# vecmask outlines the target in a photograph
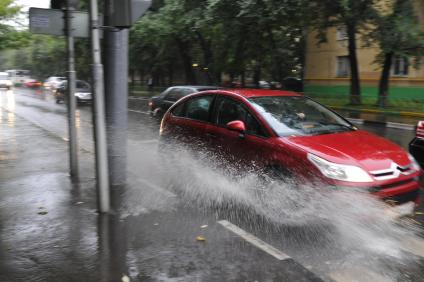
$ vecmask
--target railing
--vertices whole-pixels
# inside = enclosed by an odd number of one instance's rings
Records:
[[[423,98],[393,97],[387,96],[387,102],[385,107],[379,107],[378,103],[378,99],[377,95],[361,94],[361,105],[354,105],[350,104],[350,96],[345,93],[334,94],[336,93],[327,94],[310,92],[305,92],[305,95],[310,97],[327,106],[332,107],[340,107],[354,109],[365,109],[378,110],[386,112],[407,112],[420,113],[424,114],[424,93]]]

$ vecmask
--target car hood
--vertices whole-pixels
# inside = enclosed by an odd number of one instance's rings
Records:
[[[350,131],[346,132],[320,135],[308,136],[288,137],[287,141],[307,152],[314,154],[331,162],[343,164],[358,165],[369,171],[386,169],[390,167],[393,162],[400,166],[406,166],[411,163],[406,152],[399,146],[385,139],[365,131]]]

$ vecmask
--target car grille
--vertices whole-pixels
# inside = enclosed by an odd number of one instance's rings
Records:
[[[411,201],[415,201],[419,195],[419,189],[397,195],[384,198],[383,200],[386,202],[394,203],[394,204],[398,205],[406,203]]]
[[[411,164],[406,166],[400,166],[394,163],[392,163],[391,167],[388,169],[373,171],[370,172],[374,179],[379,180],[385,180],[392,179],[396,178],[400,176],[400,174],[407,175],[411,175],[414,171]]]

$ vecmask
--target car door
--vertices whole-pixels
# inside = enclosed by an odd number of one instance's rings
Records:
[[[221,95],[216,98],[212,119],[212,123],[205,128],[209,146],[219,158],[236,166],[236,167],[250,169],[261,168],[265,166],[267,161],[272,153],[273,147],[268,141],[268,133],[255,116],[241,101]],[[246,131],[243,135],[238,132],[227,129],[227,123],[236,120],[244,121],[246,127]]]
[[[180,104],[171,111],[170,116],[166,121],[166,125],[163,134],[173,139],[180,144],[188,146],[190,148],[203,149],[205,146],[205,129],[210,120],[212,106],[215,96],[210,94],[196,96],[187,100]]]

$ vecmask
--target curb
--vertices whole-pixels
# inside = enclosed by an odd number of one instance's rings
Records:
[[[389,128],[400,129],[414,131],[416,130],[416,125],[407,124],[392,122],[388,122],[369,120],[351,118],[347,118],[345,119],[354,124],[361,125],[376,125]]]
[[[374,109],[358,109],[345,107],[335,106],[328,106],[332,109],[337,110],[342,110],[358,112],[371,113],[381,114],[396,115],[408,117],[415,117],[424,118],[424,113],[413,112],[401,111],[385,111]]]

